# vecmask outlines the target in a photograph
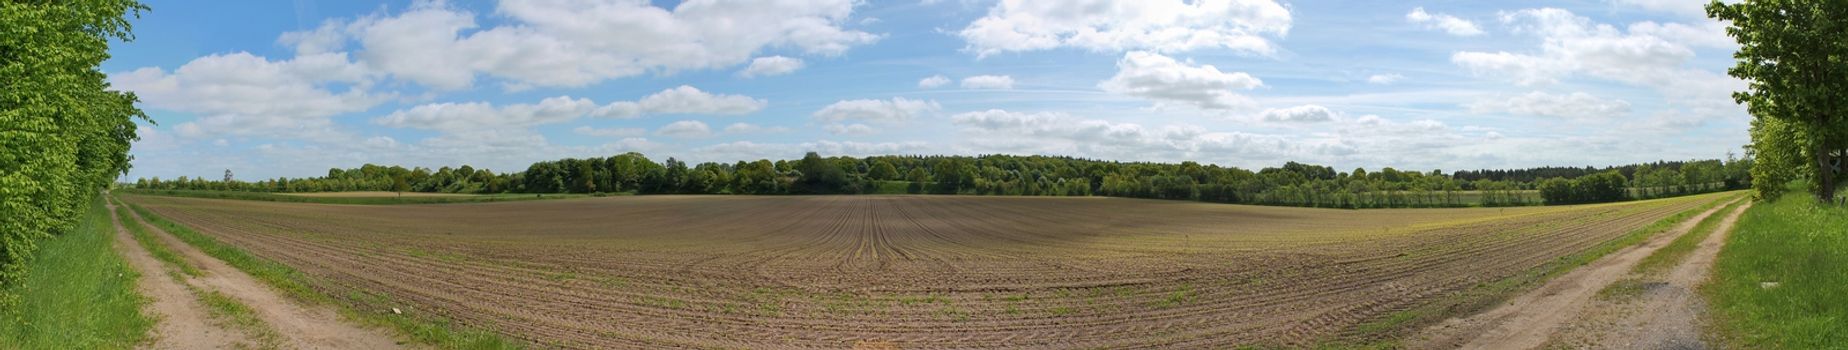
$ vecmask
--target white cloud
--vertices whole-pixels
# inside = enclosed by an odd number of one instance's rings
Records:
[[[1386,74],[1375,74],[1368,77],[1367,82],[1371,84],[1382,85],[1389,85],[1395,83],[1404,79],[1404,76],[1396,73],[1388,73]]]
[[[1187,104],[1203,109],[1228,109],[1249,107],[1254,103],[1247,97],[1234,93],[1232,89],[1252,89],[1263,85],[1261,80],[1243,72],[1222,72],[1212,65],[1197,65],[1190,62],[1182,62],[1153,52],[1133,51],[1128,53],[1117,63],[1118,71],[1116,75],[1097,85],[1104,91],[1162,102],[1174,102]]]
[[[739,72],[739,76],[747,78],[773,76],[789,74],[804,67],[805,63],[800,59],[793,58],[782,56],[771,56],[767,57],[761,57],[753,59],[747,68]]]
[[[471,86],[478,73],[505,79],[509,88],[536,86],[579,87],[606,80],[654,72],[722,68],[742,64],[766,48],[787,48],[813,55],[840,55],[852,47],[875,42],[879,35],[843,28],[858,0],[823,0],[782,2],[686,1],[669,10],[641,1],[536,0],[500,2],[494,13],[510,23],[481,29],[472,13],[437,2],[419,2],[397,15],[375,14],[357,19],[345,30],[363,46],[360,56],[364,61],[394,75],[438,89],[459,89]]]
[[[1014,80],[1010,76],[1002,75],[978,75],[964,78],[961,82],[961,87],[968,89],[1013,89]]]
[[[775,133],[788,132],[790,128],[778,126],[770,127],[741,122],[730,124],[721,131],[726,134],[736,135],[743,134],[768,133]]]
[[[645,134],[645,130],[640,128],[595,128],[587,126],[581,126],[572,130],[573,133],[581,135],[601,137],[635,137]]]
[[[869,135],[877,133],[876,129],[864,124],[840,124],[830,124],[824,127],[824,131],[837,135]]]
[[[760,111],[767,105],[767,101],[739,95],[712,94],[690,86],[683,85],[655,93],[634,102],[625,101],[612,103],[599,108],[594,112],[595,116],[609,118],[630,118],[654,114],[742,115]]]
[[[1673,14],[1695,18],[1706,18],[1706,13],[1703,6],[1709,2],[1705,1],[1685,0],[1613,0],[1614,3],[1621,5],[1635,7],[1650,11],[1660,12]],[[1726,1],[1730,3],[1735,1]]]
[[[1293,107],[1272,109],[1268,109],[1260,113],[1261,120],[1273,122],[1310,123],[1325,122],[1333,120],[1337,113],[1322,106],[1318,105],[1303,105]]]
[[[175,125],[181,136],[194,138],[230,135],[299,138],[321,138],[340,137],[329,119],[334,115],[366,110],[392,98],[393,94],[377,94],[368,92],[374,77],[365,66],[349,61],[344,53],[325,53],[300,56],[290,60],[276,61],[242,52],[199,57],[170,72],[150,67],[110,75],[110,81],[114,88],[135,92],[145,104],[153,108],[198,114],[201,118]],[[333,84],[343,84],[348,87],[342,93],[329,90]]]
[[[870,143],[864,142],[819,140],[821,141],[797,143],[761,143],[749,141],[737,141],[710,145],[691,149],[689,159],[726,161],[768,159],[796,159],[811,151],[828,156],[859,156],[909,154],[918,154],[927,152],[929,144],[921,142],[886,142]]]
[[[970,153],[1016,153],[1049,154],[1145,161],[1169,161],[1192,160],[1226,163],[1234,160],[1244,162],[1256,160],[1319,159],[1351,153],[1356,150],[1334,143],[1312,140],[1293,140],[1289,137],[1235,132],[1217,132],[1190,125],[1175,125],[1151,128],[1138,124],[1079,118],[1060,113],[1024,113],[993,109],[953,115],[951,122],[964,128]]]
[[[710,128],[703,122],[695,120],[684,120],[671,123],[662,127],[655,132],[658,135],[683,138],[694,138],[707,137],[712,135]]]
[[[918,87],[921,88],[927,89],[940,87],[949,83],[950,79],[942,75],[934,75],[921,79],[918,83]]]
[[[1695,55],[1686,44],[1671,42],[1653,34],[1669,31],[1681,32],[1679,28],[1671,30],[1664,26],[1640,25],[1644,31],[1626,33],[1610,25],[1594,23],[1589,19],[1561,9],[1544,8],[1524,10],[1502,14],[1502,21],[1514,26],[1518,31],[1539,36],[1543,41],[1539,55],[1498,52],[1457,52],[1451,60],[1479,75],[1504,77],[1524,86],[1556,82],[1564,74],[1576,72],[1607,79],[1639,85],[1656,84],[1672,79],[1682,71],[1680,67]]]
[[[1713,24],[1689,25],[1670,23],[1640,22],[1630,25],[1626,30],[1607,24],[1601,24],[1562,9],[1542,8],[1503,13],[1500,19],[1515,28],[1516,32],[1534,35],[1542,40],[1538,53],[1528,54],[1501,52],[1458,52],[1452,55],[1452,62],[1479,76],[1505,79],[1520,85],[1548,84],[1579,75],[1655,89],[1667,98],[1669,108],[1679,110],[1674,116],[1689,119],[1667,125],[1697,125],[1699,120],[1743,115],[1743,109],[1731,103],[1730,92],[1744,85],[1742,81],[1688,66],[1696,54],[1695,47],[1726,50],[1735,47],[1723,38],[1723,28]]]
[[[284,33],[278,38],[277,43],[295,48],[297,55],[310,55],[324,53],[332,53],[341,51],[346,43],[346,38],[344,34],[344,23],[338,20],[328,20],[314,30]]]
[[[864,99],[844,100],[831,104],[812,114],[816,120],[827,122],[861,121],[870,122],[894,123],[907,121],[916,117],[937,112],[941,109],[937,102],[930,100],[914,100],[901,97],[896,97],[889,100]]]
[[[1455,36],[1477,36],[1487,34],[1474,23],[1448,14],[1438,13],[1428,13],[1421,7],[1416,7],[1406,15],[1406,19],[1412,23],[1420,24],[1429,29],[1439,29]]]
[[[1606,119],[1624,115],[1630,113],[1630,104],[1626,101],[1615,99],[1603,99],[1580,91],[1569,94],[1553,94],[1536,91],[1526,94],[1512,97],[1484,99],[1465,105],[1473,113],[1503,113],[1521,115],[1530,115],[1580,119]]]
[[[517,104],[497,107],[485,102],[451,103],[437,103],[420,105],[407,110],[400,110],[374,120],[377,124],[391,127],[424,129],[457,132],[519,128],[570,121],[586,115],[597,108],[595,103],[587,99],[560,96],[545,99],[536,104]]]
[[[1224,48],[1247,53],[1268,54],[1276,51],[1268,37],[1281,37],[1289,31],[1293,21],[1289,9],[1271,0],[1090,0],[1075,2],[1020,0],[1002,0],[982,16],[957,33],[968,43],[965,50],[984,56],[1000,53],[1032,51],[1068,47],[1098,51],[1149,50],[1160,52],[1175,52],[1214,48]]]

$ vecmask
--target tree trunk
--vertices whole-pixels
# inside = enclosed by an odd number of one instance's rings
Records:
[[[1836,169],[1831,152],[1826,145],[1818,145],[1816,151],[1816,156],[1818,164],[1818,177],[1820,189],[1816,193],[1817,199],[1823,203],[1833,204],[1835,194],[1837,169]]]

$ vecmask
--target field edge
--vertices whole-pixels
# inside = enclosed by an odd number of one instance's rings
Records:
[[[1479,284],[1474,287],[1411,309],[1391,313],[1374,320],[1361,323],[1347,334],[1316,345],[1317,349],[1401,349],[1400,341],[1427,326],[1455,317],[1479,313],[1557,277],[1623,248],[1640,243],[1702,212],[1716,207],[1742,196],[1743,191],[1730,191],[1695,195],[1687,197],[1708,197],[1704,199],[1680,197],[1651,200],[1704,200],[1708,202],[1674,214],[1577,253],[1561,257],[1535,268],[1497,281]]]
[[[398,335],[415,343],[445,349],[525,349],[525,345],[511,340],[495,332],[460,325],[440,316],[428,315],[423,316],[381,311],[393,309],[382,306],[394,304],[386,297],[372,293],[360,293],[344,296],[329,295],[315,288],[311,277],[284,264],[253,255],[242,249],[222,242],[167,219],[130,201],[118,198],[118,200],[153,225],[158,226],[187,244],[252,276],[292,299],[309,304],[328,304],[334,306],[342,317],[368,327],[383,327],[395,331]],[[382,310],[369,313],[363,310]]]

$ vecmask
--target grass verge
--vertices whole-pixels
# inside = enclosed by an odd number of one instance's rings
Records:
[[[386,326],[396,330],[418,343],[445,349],[519,349],[525,346],[491,332],[462,326],[437,316],[415,316],[406,314],[362,311],[384,309],[370,306],[395,304],[385,297],[355,292],[340,300],[322,293],[311,286],[310,277],[284,264],[254,256],[239,248],[224,243],[166,219],[136,204],[128,203],[129,207],[147,221],[213,257],[219,259],[298,300],[314,304],[327,303],[338,305],[344,316],[371,326]]]
[[[1689,233],[1680,237],[1641,260],[1631,271],[1637,274],[1651,274],[1663,271],[1677,265],[1696,249],[1702,241],[1715,232],[1718,224],[1739,207],[1747,202],[1742,200],[1729,205],[1698,223]]]
[[[1839,349],[1848,348],[1848,272],[1848,207],[1823,205],[1799,191],[1776,200],[1758,203],[1743,214],[1718,257],[1713,278],[1701,291],[1707,296],[1713,319],[1707,324],[1720,348],[1766,349]]]
[[[194,266],[186,261],[166,246],[158,241],[139,221],[135,221],[127,206],[119,204],[115,209],[116,216],[138,244],[158,260],[176,267],[186,276],[200,276],[201,272]]]
[[[432,204],[476,203],[581,198],[593,197],[585,194],[500,194],[457,196],[372,197],[334,197],[302,196],[257,192],[182,190],[165,190],[123,189],[116,192],[133,194],[218,199],[246,200],[280,202],[332,204],[369,205]]]
[[[1510,277],[1476,286],[1418,307],[1389,314],[1379,319],[1358,325],[1349,339],[1332,341],[1316,346],[1323,349],[1374,349],[1399,348],[1398,337],[1426,325],[1434,324],[1450,317],[1478,312],[1498,304],[1520,292],[1536,287],[1542,283],[1625,247],[1638,244],[1659,233],[1666,231],[1706,210],[1716,207],[1739,193],[1700,195],[1706,203],[1672,215],[1578,253],[1560,257],[1538,267]]]
[[[146,299],[135,291],[135,284],[140,275],[113,251],[114,234],[108,211],[99,195],[74,232],[41,241],[41,247],[28,262],[29,275],[0,293],[16,295],[18,303],[0,311],[0,348],[21,349],[127,349],[143,341],[155,321],[139,312]]]

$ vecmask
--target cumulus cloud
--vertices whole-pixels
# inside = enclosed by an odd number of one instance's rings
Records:
[[[919,116],[935,113],[941,109],[937,102],[930,100],[914,100],[901,97],[896,97],[889,100],[866,99],[844,100],[831,104],[814,113],[813,117],[817,120],[825,122],[861,121],[868,122],[895,123],[907,121]]]
[[[964,78],[961,82],[961,87],[968,89],[1013,89],[1014,80],[1010,76],[1002,75],[978,75]]]
[[[654,114],[743,115],[760,111],[769,103],[764,100],[741,95],[712,94],[690,86],[683,85],[655,93],[633,102],[627,101],[615,102],[597,109],[594,113],[595,116],[609,118],[630,118]]]
[[[1325,122],[1333,120],[1337,113],[1327,108],[1317,105],[1302,105],[1293,107],[1268,109],[1260,113],[1260,118],[1265,121],[1270,122],[1311,123]]]
[[[1422,25],[1428,29],[1438,29],[1455,36],[1477,36],[1487,34],[1474,23],[1451,15],[1440,13],[1427,13],[1423,7],[1416,7],[1405,16],[1408,22]]]
[[[227,135],[299,138],[319,138],[336,137],[330,118],[336,114],[364,111],[396,96],[369,92],[374,76],[364,65],[350,61],[344,53],[319,53],[276,61],[242,52],[199,57],[170,72],[154,67],[112,74],[109,80],[114,88],[135,92],[147,106],[159,109],[200,114],[200,118],[175,126],[180,136],[192,138],[215,137]],[[332,89],[335,84],[348,86],[338,93]]]
[[[376,124],[392,127],[425,129],[455,132],[512,128],[519,128],[570,121],[585,115],[597,108],[595,103],[587,99],[560,96],[545,99],[536,104],[516,104],[497,107],[485,102],[451,103],[437,103],[420,105],[407,110],[397,111],[374,120]]]
[[[1190,105],[1203,109],[1228,109],[1248,107],[1253,104],[1249,98],[1235,93],[1233,89],[1247,90],[1263,86],[1262,80],[1242,72],[1223,72],[1211,65],[1198,65],[1191,62],[1183,62],[1152,52],[1134,51],[1128,53],[1117,62],[1118,72],[1110,79],[1097,84],[1101,89],[1108,92],[1148,99],[1158,102],[1169,102]]]
[[[751,113],[763,108],[765,101],[734,95],[713,95],[689,86],[680,86],[647,96],[637,101],[620,101],[600,106],[588,99],[561,96],[543,99],[538,103],[497,106],[486,102],[451,102],[423,104],[373,119],[375,124],[393,127],[444,131],[454,133],[476,130],[523,128],[539,125],[561,123],[587,116],[611,118],[632,118],[645,115],[662,114],[734,115]],[[573,132],[596,136],[622,136],[627,134],[611,134],[612,130],[580,128]]]
[[[1637,86],[1650,87],[1667,96],[1670,107],[1682,110],[1678,115],[1692,120],[1678,124],[1695,125],[1695,121],[1743,114],[1743,110],[1731,102],[1730,93],[1745,85],[1742,81],[1688,66],[1696,55],[1695,48],[1730,48],[1732,44],[1723,38],[1723,28],[1711,24],[1687,25],[1670,23],[1640,22],[1623,29],[1607,24],[1601,24],[1562,9],[1540,8],[1503,13],[1500,19],[1518,32],[1541,38],[1541,45],[1536,53],[1484,52],[1463,51],[1452,54],[1452,62],[1479,76],[1503,79],[1525,86],[1555,83],[1565,78],[1579,75]]]
[[[1270,54],[1276,50],[1268,37],[1282,37],[1293,24],[1289,9],[1271,0],[1086,0],[1078,3],[1024,0],[1002,0],[992,7],[985,16],[976,20],[957,33],[967,44],[965,50],[983,56],[1007,52],[1023,52],[1068,47],[1100,51],[1147,50],[1162,52],[1175,52],[1214,48],[1223,48],[1247,53]]]
[[[918,87],[921,88],[928,89],[940,87],[949,83],[951,81],[948,77],[941,75],[935,75],[921,79],[918,83]]]
[[[1225,163],[1235,157],[1240,161],[1286,159],[1319,159],[1354,152],[1339,144],[1317,141],[1297,141],[1284,136],[1212,131],[1193,125],[1174,125],[1159,127],[1146,127],[1139,124],[1080,118],[1053,112],[1027,113],[992,109],[958,114],[951,117],[952,123],[963,127],[972,152],[1052,154],[1115,159],[1158,160],[1166,161],[1197,160]]]
[[[868,135],[877,133],[877,130],[865,124],[840,124],[830,124],[824,127],[824,131],[837,135]]]
[[[711,136],[712,132],[706,123],[695,120],[684,120],[671,123],[662,127],[655,132],[658,135],[685,138],[698,138]]]
[[[1404,76],[1396,73],[1389,73],[1385,74],[1377,74],[1371,75],[1367,78],[1367,82],[1371,84],[1382,85],[1389,85],[1395,83],[1404,79]]]
[[[640,128],[595,128],[587,126],[581,126],[572,130],[573,133],[581,135],[600,137],[635,137],[645,134],[645,130]]]
[[[669,10],[643,1],[540,0],[500,2],[493,13],[508,20],[506,25],[482,28],[473,13],[436,1],[415,3],[407,10],[396,15],[380,13],[357,18],[342,31],[363,46],[360,56],[365,62],[393,75],[439,89],[459,89],[471,86],[478,74],[505,79],[511,89],[531,86],[576,87],[652,71],[666,72],[727,67],[742,64],[766,48],[786,48],[813,55],[833,56],[880,39],[875,34],[844,28],[858,0],[825,0],[781,2],[723,1],[684,1]]]
[[[925,153],[930,144],[919,142],[879,142],[875,143],[846,141],[819,140],[819,141],[796,143],[764,143],[748,141],[735,141],[698,147],[691,150],[688,159],[724,161],[766,159],[794,159],[802,157],[807,151],[833,156],[862,156]]]
[[[1589,118],[1594,119],[1615,117],[1630,113],[1630,104],[1624,100],[1599,98],[1583,92],[1576,92],[1568,94],[1553,94],[1536,91],[1527,94],[1506,98],[1493,98],[1477,101],[1464,106],[1474,113],[1500,113],[1568,118]]]
[[[791,73],[804,67],[805,63],[800,59],[793,58],[782,56],[771,56],[767,57],[754,58],[747,68],[739,72],[739,76],[747,78],[783,75]]]
[[[722,130],[723,133],[735,135],[742,134],[769,133],[779,133],[789,131],[790,128],[778,126],[769,127],[753,124],[740,122],[731,124],[726,127]]]
[[[1635,84],[1652,84],[1672,79],[1681,70],[1680,66],[1695,55],[1687,45],[1666,40],[1647,31],[1626,33],[1610,25],[1593,23],[1590,19],[1561,9],[1541,8],[1502,14],[1502,21],[1515,27],[1517,31],[1539,36],[1543,41],[1538,54],[1523,54],[1504,52],[1478,52],[1464,51],[1453,54],[1452,61],[1478,75],[1507,78],[1522,86],[1555,82],[1566,73],[1581,73],[1606,79]]]

